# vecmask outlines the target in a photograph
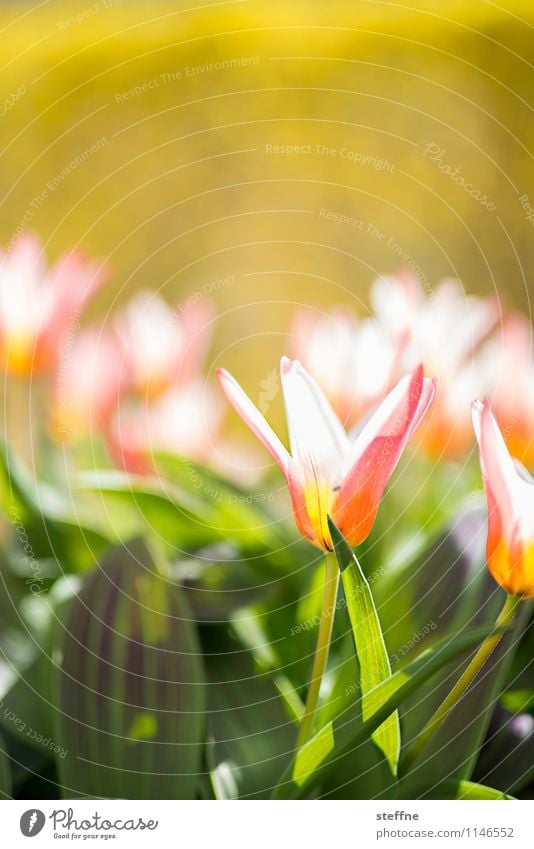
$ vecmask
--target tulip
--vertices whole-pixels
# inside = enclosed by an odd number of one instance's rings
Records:
[[[501,429],[509,451],[529,468],[534,468],[534,376],[533,331],[529,319],[521,313],[513,313],[506,318],[500,331],[495,333],[485,345],[482,352],[483,364],[486,370],[488,388],[495,417]]]
[[[125,363],[130,389],[141,396],[154,398],[170,389],[175,384],[184,384],[200,375],[201,370],[211,337],[212,308],[205,298],[172,310],[156,292],[142,291],[135,296],[116,319],[115,326],[124,349]]]
[[[76,252],[67,252],[48,270],[44,264],[42,242],[36,234],[26,232],[16,240],[9,251],[0,252],[0,365],[8,373],[27,376],[36,371],[47,371],[55,365],[68,334],[76,329],[82,308],[102,282],[105,276],[102,264],[89,262]]]
[[[377,408],[355,439],[351,440],[319,386],[298,361],[283,357],[280,368],[291,452],[287,450],[258,410],[231,375],[221,368],[218,373],[224,391],[234,408],[272,456],[285,476],[291,496],[297,527],[305,538],[325,552],[325,577],[322,613],[320,620],[309,688],[297,738],[297,747],[303,746],[310,734],[317,708],[320,690],[328,659],[339,580],[339,573],[329,526],[330,517],[351,546],[361,543],[370,533],[384,489],[408,441],[421,422],[432,402],[436,390],[435,382],[424,378],[422,365],[401,380]]]
[[[523,468],[515,464],[507,449],[503,436],[492,413],[490,403],[474,402],[472,412],[473,424],[480,451],[480,457],[488,508],[487,562],[490,572],[499,585],[510,595],[525,598],[534,598],[534,481]]]
[[[439,392],[419,443],[424,452],[433,457],[444,455],[452,459],[464,458],[471,445],[473,437],[469,413],[471,399],[488,390],[489,386],[479,358],[481,344],[491,331],[499,317],[498,303],[495,299],[466,296],[458,281],[449,279],[443,281],[427,294],[417,277],[406,274],[377,279],[371,288],[371,300],[378,323],[386,334],[402,347],[398,360],[398,375],[404,374],[414,368],[417,363],[424,362],[427,373],[438,376],[440,384]]]
[[[134,398],[126,399],[120,406],[111,424],[109,448],[116,461],[128,471],[139,473],[149,473],[154,471],[152,455],[155,451],[169,453],[204,462],[210,457],[222,418],[222,405],[212,386],[200,378],[182,387],[173,388],[148,403]]]
[[[122,390],[124,374],[123,369],[124,365],[122,352],[118,340],[112,332],[100,332],[94,328],[89,328],[80,332],[73,341],[72,347],[64,351],[56,375],[55,400],[52,418],[52,426],[56,436],[60,438],[74,438],[91,435],[96,432],[105,433],[117,405]]]
[[[284,357],[281,362],[281,376],[291,449],[289,453],[258,410],[231,375],[221,368],[218,373],[223,388],[231,404],[278,464],[287,481],[292,499],[296,523],[302,535],[315,545],[329,553],[333,548],[328,523],[329,515],[352,547],[361,543],[371,531],[383,492],[407,443],[420,424],[432,402],[436,387],[435,380],[424,379],[422,365],[401,380],[382,402],[354,440],[350,439],[320,388],[299,362]]]
[[[412,767],[449,715],[456,707],[482,670],[506,632],[513,623],[522,600],[534,597],[534,482],[522,467],[516,466],[509,453],[488,401],[482,404],[476,400],[472,405],[472,421],[479,448],[488,509],[487,562],[489,570],[496,581],[506,592],[504,604],[496,620],[496,629],[483,642],[456,683],[421,731],[401,762],[401,770],[404,774]]]
[[[391,341],[374,319],[369,318],[358,321],[349,309],[337,308],[325,316],[308,308],[300,308],[295,315],[291,333],[293,354],[317,382],[342,422],[349,427],[375,406],[393,386],[401,344]]]

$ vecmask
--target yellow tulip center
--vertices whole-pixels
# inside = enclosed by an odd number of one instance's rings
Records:
[[[314,481],[306,484],[304,488],[304,499],[307,513],[315,538],[322,548],[329,551],[333,550],[333,545],[328,525],[328,515],[331,515],[335,494],[329,484],[318,481]]]

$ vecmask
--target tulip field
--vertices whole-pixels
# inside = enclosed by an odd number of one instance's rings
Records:
[[[108,282],[106,263],[72,250],[49,265],[40,237],[28,231],[3,254],[0,267],[1,350],[7,403],[29,406],[35,391],[42,407],[17,449],[4,442],[1,458],[2,502],[6,527],[2,571],[3,650],[8,674],[1,703],[3,793],[38,787],[43,797],[202,798],[503,798],[528,791],[532,768],[529,601],[534,595],[534,487],[525,464],[532,458],[534,368],[527,317],[507,312],[495,297],[467,297],[456,280],[444,280],[428,293],[408,271],[378,278],[371,287],[372,314],[362,319],[347,307],[325,312],[311,306],[297,308],[289,334],[290,346],[256,404],[223,366],[210,373],[204,369],[217,312],[208,295],[172,306],[150,289],[135,295],[105,323],[79,324],[86,306]],[[269,407],[281,392],[289,441],[269,425]],[[232,436],[238,415],[252,433]]]
[[[3,396],[0,442],[0,798],[20,800],[531,800],[534,796],[534,346],[530,302],[528,169],[513,155],[523,124],[505,137],[505,119],[485,130],[512,90],[524,104],[533,91],[506,83],[495,96],[491,38],[516,62],[522,43],[475,15],[458,35],[442,9],[446,41],[401,20],[383,27],[409,33],[419,51],[442,44],[423,67],[399,44],[373,59],[375,4],[333,4],[343,22],[323,45],[313,27],[302,36],[307,11],[277,9],[275,25],[253,3],[216,15],[212,8],[172,31],[172,10],[137,44],[140,9],[56,10],[50,44],[40,41],[28,22],[27,89],[4,104],[0,181],[4,195],[0,245],[0,368]],[[434,107],[432,97],[419,104],[419,84],[463,93],[463,78],[437,83],[441,69],[473,55],[461,38],[475,40],[484,74],[473,75],[458,121],[471,122],[477,157],[440,140],[439,132],[454,132],[452,110],[435,108],[447,129],[416,135]],[[397,49],[405,62],[398,90],[369,93]],[[340,105],[349,85],[361,86],[362,100],[377,99],[371,116]],[[414,96],[408,121],[386,130],[386,115]],[[317,147],[323,121],[351,139]],[[19,46],[19,10],[13,7],[0,23]],[[23,110],[36,149],[16,147]],[[315,51],[336,82],[304,69]],[[231,107],[214,88],[231,73]],[[456,235],[457,217],[476,248],[470,253]],[[255,98],[241,102],[240,73],[246,75]],[[109,53],[99,28],[113,24]],[[144,72],[126,77],[135,53]],[[83,120],[103,122],[84,139]],[[484,134],[495,147],[482,166]],[[471,115],[478,92],[482,125]],[[46,157],[64,149],[60,166]],[[38,87],[48,73],[49,96]]]

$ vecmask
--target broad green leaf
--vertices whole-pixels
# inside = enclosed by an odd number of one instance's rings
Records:
[[[268,540],[281,544],[280,533],[284,531],[284,526],[278,526],[274,517],[269,511],[269,506],[273,499],[272,491],[254,492],[243,488],[204,466],[185,457],[156,452],[152,456],[159,479],[168,480],[211,505],[215,509],[219,522],[230,529],[242,529],[253,535],[263,544]]]
[[[290,761],[296,730],[286,715],[270,674],[256,672],[252,656],[233,639],[216,629],[210,629],[210,635],[205,644],[206,653],[205,657],[208,699],[208,743],[207,754],[214,794],[218,799],[237,798],[251,799],[268,798],[280,774]]]
[[[51,680],[52,676],[54,636],[58,623],[64,616],[73,597],[80,588],[82,581],[78,576],[67,576],[56,581],[47,593],[39,600],[46,612],[44,627],[35,629],[36,636],[28,641],[31,650],[28,661],[13,668],[11,681],[0,680],[0,703],[2,707],[0,714],[0,725],[23,745],[32,747],[41,752],[45,757],[62,756],[62,752],[54,733],[52,716],[54,710],[51,700]]]
[[[267,602],[278,594],[278,585],[282,579],[279,568],[271,562],[267,553],[250,557],[237,556],[235,547],[221,543],[197,551],[193,554],[181,557],[171,563],[170,570],[171,575],[184,589],[196,620],[207,623],[216,624],[226,621],[239,609],[254,603]]]
[[[329,518],[329,525],[340,570],[359,663],[362,700],[362,713],[364,721],[370,718],[374,712],[372,691],[392,674],[382,631],[370,587],[362,571],[358,560],[333,522]],[[389,763],[392,773],[396,775],[400,751],[400,731],[398,715],[395,711],[378,727],[372,733],[373,740],[381,750]]]
[[[248,504],[229,504],[208,498],[200,491],[187,489],[180,481],[166,481],[154,476],[129,474],[117,471],[102,471],[80,473],[77,478],[78,490],[97,492],[112,514],[118,506],[128,511],[119,518],[131,530],[135,527],[139,528],[139,522],[171,552],[176,553],[189,549],[201,548],[216,542],[231,542],[244,552],[253,552],[266,549],[278,553],[279,558],[287,559],[284,541],[275,530],[274,525],[266,522],[264,516],[254,514],[251,518]]]
[[[527,713],[534,714],[534,690],[527,688],[521,688],[519,689],[512,689],[505,692],[501,697],[500,702],[503,707],[512,713]]]
[[[299,695],[289,679],[282,670],[282,664],[264,629],[262,621],[254,608],[238,610],[231,620],[235,632],[245,647],[249,648],[261,672],[272,673],[272,679],[285,707],[288,716],[297,724],[301,721],[304,710],[304,705]]]
[[[194,798],[199,773],[204,714],[203,672],[196,635],[180,589],[160,576],[145,544],[137,541],[113,550],[88,578],[78,597],[71,602],[63,629],[58,640],[59,661],[55,682],[55,735],[67,755],[58,763],[64,795],[112,798]]]
[[[478,784],[470,781],[461,781],[457,782],[447,782],[446,786],[452,790],[456,784],[455,794],[454,798],[468,800],[512,800],[514,797],[488,786],[482,784]]]
[[[513,800],[514,797],[494,788],[485,785],[467,781],[448,780],[440,782],[422,791],[421,795],[415,794],[409,797],[403,797],[401,793],[397,798],[417,798],[447,800],[453,799],[458,800],[486,800],[490,801],[505,800]]]
[[[376,586],[375,596],[394,671],[420,647],[427,647],[448,634],[457,633],[465,628],[489,626],[494,622],[503,600],[502,592],[497,588],[486,567],[485,556],[487,517],[485,509],[478,507],[459,510],[454,519],[412,563],[408,562],[394,574],[385,573]],[[486,667],[476,686],[462,700],[462,705],[448,717],[446,724],[425,752],[424,761],[425,778],[429,785],[442,779],[444,775],[458,779],[470,779],[500,685],[497,679],[511,658],[511,653],[504,664],[495,669],[493,665],[499,656],[500,648]],[[426,685],[404,704],[401,713],[403,748],[407,749],[459,677],[462,667],[456,661],[437,681]],[[523,669],[531,655],[531,651],[526,654]],[[515,643],[516,635],[509,635]]]
[[[292,798],[305,795],[320,783],[335,767],[338,758],[348,750],[355,748],[372,735],[388,716],[395,712],[405,699],[452,659],[477,645],[495,629],[486,628],[472,631],[442,641],[431,649],[425,651],[403,669],[398,671],[367,694],[368,718],[363,720],[361,699],[357,698],[354,704],[342,711],[322,728],[297,752],[294,762],[282,777],[275,791],[274,798]]]
[[[73,505],[58,488],[35,480],[19,458],[10,451],[5,444],[0,443],[0,501],[5,516],[12,528],[16,549],[23,550],[30,563],[43,558],[51,558],[59,563],[63,572],[81,571],[91,566],[109,545],[113,537],[109,527],[99,527],[80,504]]]
[[[331,799],[354,799],[389,798],[394,792],[396,781],[382,752],[375,744],[371,737],[359,744],[358,749],[350,749],[336,760],[336,769],[324,779],[321,790],[321,797]],[[328,692],[319,711],[315,727],[320,728],[335,717],[344,708],[352,705],[359,696],[359,671],[350,622],[347,629],[345,625],[344,638],[332,644],[329,663],[330,669],[326,677]],[[338,625],[342,619],[343,607],[336,612]]]
[[[404,779],[404,784],[408,793],[412,782],[419,784],[421,773],[429,785],[445,778],[456,781],[469,780],[472,776],[502,685],[506,671],[521,636],[528,609],[528,602],[519,609],[516,626],[505,634],[468,689],[423,750]],[[440,697],[446,696],[465,668],[466,663],[455,664],[443,682],[440,691]],[[505,593],[499,592],[500,607]]]
[[[60,754],[60,747],[54,739],[52,724],[52,713],[49,698],[49,659],[43,652],[27,669],[21,670],[13,685],[0,699],[0,725],[12,735],[20,739],[21,743],[37,748],[46,756],[51,757],[55,754]]]
[[[12,788],[10,764],[10,759],[7,753],[5,740],[0,733],[0,798],[8,799],[12,798]]]
[[[405,660],[413,649],[419,650],[421,643],[436,640],[463,627],[477,627],[487,624],[485,617],[488,597],[492,587],[485,561],[486,525],[486,511],[478,509],[461,512],[422,552],[406,560],[401,568],[389,572],[387,562],[379,570],[381,577],[372,588],[383,629],[390,651],[390,659],[393,668]],[[421,719],[414,719],[416,726],[420,724]]]

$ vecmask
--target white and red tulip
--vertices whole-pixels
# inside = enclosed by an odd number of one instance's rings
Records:
[[[513,313],[505,319],[502,326],[485,345],[482,353],[493,410],[511,454],[519,459],[530,469],[534,469],[534,368],[533,329],[529,319],[521,313]]]
[[[440,383],[440,389],[420,442],[423,449],[432,456],[464,457],[472,444],[472,430],[469,415],[470,400],[488,391],[489,387],[479,358],[480,346],[497,322],[500,313],[498,301],[494,298],[467,296],[457,280],[449,279],[443,281],[431,291],[426,291],[418,278],[407,273],[381,278],[372,285],[371,299],[377,320],[386,334],[401,346],[401,355],[398,359],[398,376],[411,370],[420,362],[424,362],[428,374],[437,375]]]
[[[75,331],[83,307],[106,277],[103,265],[100,261],[88,261],[77,252],[67,252],[49,269],[45,265],[42,242],[36,234],[29,232],[19,236],[9,251],[0,252],[0,366],[7,372],[23,376],[48,370],[56,364],[68,333]]]
[[[117,463],[128,471],[141,473],[154,471],[152,454],[159,452],[169,453],[199,461],[207,461],[210,457],[218,435],[223,413],[222,403],[213,386],[200,377],[184,386],[176,387],[168,390],[157,398],[148,401],[133,397],[122,402],[111,424],[109,448]]]
[[[115,321],[116,330],[123,346],[126,369],[131,389],[143,397],[154,398],[174,385],[183,385],[200,375],[211,338],[212,326],[212,306],[204,297],[191,304],[185,304],[173,310],[156,292],[142,291],[132,298]]]
[[[294,317],[291,333],[291,345],[294,358],[299,360],[320,386],[334,410],[345,425],[350,427],[379,402],[394,385],[400,350],[400,345],[385,334],[376,321],[370,318],[358,320],[349,309],[337,308],[326,314],[307,308],[300,308]]]
[[[101,331],[91,327],[80,331],[73,341],[72,347],[65,351],[61,359],[57,370],[52,425],[56,436],[69,439],[100,434],[106,431],[112,416],[116,409],[124,382],[124,361],[121,347],[115,335],[109,331]]]
[[[433,400],[436,386],[435,381],[424,378],[421,366],[400,381],[382,402],[354,440],[350,439],[337,416],[317,384],[298,361],[283,358],[281,362],[281,376],[291,452],[287,450],[265,419],[230,374],[221,368],[219,375],[223,389],[234,408],[278,464],[288,483],[297,525],[304,537],[323,550],[333,549],[327,520],[330,516],[351,545],[355,546],[367,537],[373,525],[383,492],[407,443],[421,422]]]
[[[507,448],[502,434],[492,413],[490,403],[474,402],[472,409],[473,424],[480,451],[480,458],[485,487],[488,510],[487,562],[489,570],[496,581],[508,594],[528,598],[534,597],[534,481],[523,468],[513,460]]]

